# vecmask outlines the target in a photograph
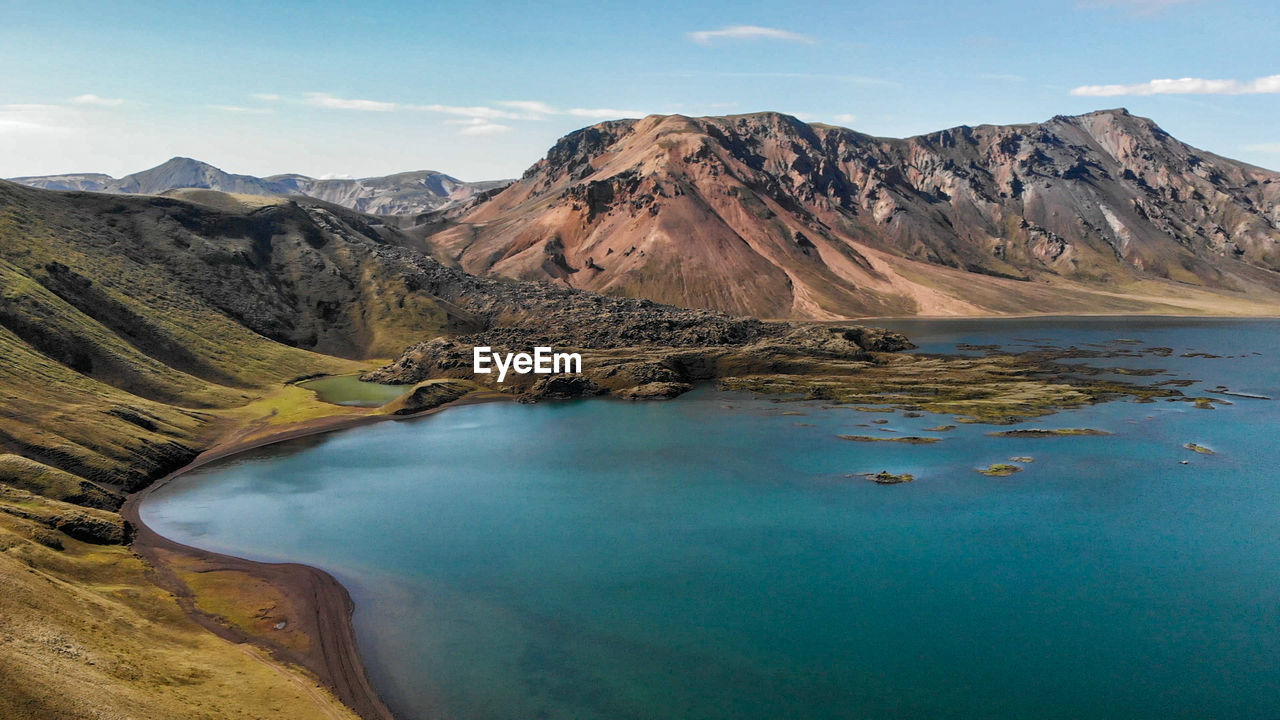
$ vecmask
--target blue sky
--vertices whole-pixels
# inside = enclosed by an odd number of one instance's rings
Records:
[[[1058,0],[806,2],[432,2],[0,2],[0,176],[90,171],[123,175],[184,154],[232,171],[261,175],[284,172],[353,177],[434,168],[468,180],[517,176],[563,134],[603,119],[649,113],[726,114],[773,109],[878,135],[905,136],[963,124],[1027,122],[1124,105],[1195,146],[1271,168],[1280,168],[1280,8],[1275,0]]]

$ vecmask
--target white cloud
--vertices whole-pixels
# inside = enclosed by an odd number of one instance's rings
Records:
[[[13,118],[0,114],[0,135],[27,134],[41,134],[45,133],[58,132],[59,129],[24,120]]]
[[[579,117],[601,119],[608,119],[634,117],[644,117],[646,113],[635,110],[627,110],[607,108],[575,108],[564,111],[567,115]]]
[[[533,119],[538,120],[557,115],[599,119],[605,119],[631,117],[644,117],[647,113],[637,110],[609,108],[577,108],[563,109],[557,108],[545,102],[528,100],[498,101],[497,105],[520,112],[516,114],[506,116],[515,119]]]
[[[1254,152],[1280,154],[1280,142],[1273,142],[1269,143],[1264,143],[1247,145],[1243,149]]]
[[[495,104],[533,115],[553,115],[560,112],[548,104],[540,101],[533,101],[522,100],[518,101],[502,101]]]
[[[454,106],[437,104],[409,106],[409,109],[440,113],[470,118],[494,120],[495,119],[507,119],[519,117],[514,113],[496,108],[484,106]]]
[[[9,112],[49,112],[61,110],[60,106],[48,104],[30,103],[18,103],[10,104],[0,105],[0,111]]]
[[[501,101],[488,105],[463,106],[439,104],[403,104],[370,100],[338,98],[325,93],[306,93],[304,102],[309,105],[334,109],[388,112],[400,110],[435,113],[484,122],[451,123],[466,125],[465,134],[493,134],[509,131],[510,127],[496,122],[504,120],[541,120],[554,116],[566,116],[597,119],[645,116],[643,111],[612,108],[579,108],[561,109],[542,101],[530,100],[513,100]],[[235,106],[211,106],[230,112],[241,112],[270,111]]]
[[[314,106],[330,109],[350,110],[372,112],[389,112],[397,109],[397,103],[358,99],[347,99],[334,97],[326,93],[306,93],[305,103]]]
[[[847,113],[835,115],[834,119],[838,122],[843,123],[852,123],[858,119],[855,115]]]
[[[449,124],[462,125],[459,134],[471,136],[484,136],[500,134],[510,131],[512,127],[496,123],[490,120],[482,118],[471,118],[464,120],[453,120],[447,121]]]
[[[1157,79],[1142,83],[1080,86],[1071,90],[1071,94],[1077,96],[1108,97],[1131,95],[1184,94],[1224,94],[1228,95],[1251,94],[1280,94],[1280,75],[1273,75],[1248,81],[1221,79],[1184,78],[1176,79]]]
[[[117,107],[123,104],[125,100],[118,98],[105,98],[89,93],[70,98],[69,102],[79,105],[83,105],[105,107]]]
[[[748,25],[736,25],[722,28],[718,30],[697,31],[688,33],[689,39],[696,43],[706,45],[710,44],[716,40],[727,39],[748,40],[763,39],[812,44],[816,41],[804,35],[780,29]]]
[[[20,103],[0,105],[0,135],[32,135],[39,134],[46,135],[72,132],[67,122],[73,119],[73,112],[63,106],[44,104]]]
[[[250,98],[267,102],[273,102],[277,101],[281,98],[278,94],[270,93],[254,93],[250,95]]]
[[[229,105],[210,105],[209,108],[225,112],[240,114],[269,114],[274,111],[269,108],[257,108]]]

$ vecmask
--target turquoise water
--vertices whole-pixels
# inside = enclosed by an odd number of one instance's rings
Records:
[[[364,427],[257,452],[192,473],[154,494],[141,508],[145,522],[179,541],[257,559],[298,561],[326,568],[352,589],[359,637],[375,683],[403,718],[1276,718],[1280,709],[1280,402],[1239,398],[1212,412],[1183,403],[1113,403],[1064,412],[1023,426],[1106,428],[1114,437],[991,438],[988,426],[962,425],[934,446],[839,441],[835,434],[920,433],[951,418],[864,413],[703,389],[675,401],[645,404],[602,400],[540,405],[494,404],[463,407],[421,420]],[[1173,357],[1089,361],[1170,370],[1168,375],[1280,398],[1280,322],[1026,320],[898,324],[929,352],[965,343],[1105,344],[1122,337],[1176,349]],[[983,477],[972,469],[1023,455],[1035,456],[1022,472],[1006,478]],[[847,474],[883,470],[916,474],[914,483],[884,487]],[[1189,441],[1209,446],[1219,454],[1201,457],[1180,447]],[[1235,358],[1180,358],[1198,350]]]

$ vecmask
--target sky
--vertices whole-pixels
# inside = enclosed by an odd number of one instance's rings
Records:
[[[774,110],[882,136],[903,137],[966,124],[1034,122],[1116,106],[1153,119],[1175,137],[1209,151],[1274,169],[1280,168],[1280,6],[1275,0],[855,0],[797,3],[752,1],[542,2],[214,2],[0,1],[0,177],[98,171],[120,177],[181,155],[197,158],[231,172],[261,176],[292,171],[318,177],[361,177],[432,168],[468,180],[516,177],[540,158],[558,137],[601,120],[658,113],[718,115]]]

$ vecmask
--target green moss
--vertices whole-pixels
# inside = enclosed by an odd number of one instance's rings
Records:
[[[1109,436],[1113,434],[1108,431],[1089,428],[1069,428],[1047,429],[1033,428],[1031,429],[1023,429],[987,432],[988,436],[1023,438],[1043,438],[1065,436]]]
[[[987,476],[1000,477],[1008,476],[1022,471],[1023,468],[1017,465],[1004,463],[991,464],[987,468],[981,469],[977,469],[976,471]]]
[[[941,438],[914,436],[892,437],[881,437],[861,435],[837,435],[840,439],[858,442],[887,442],[911,444],[933,444],[941,441]]]
[[[911,474],[896,474],[885,471],[881,471],[877,473],[864,473],[863,476],[878,484],[886,485],[912,482],[915,477]]]

